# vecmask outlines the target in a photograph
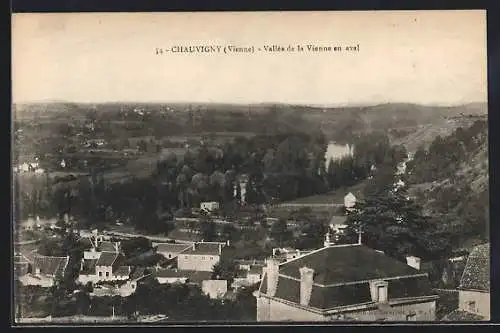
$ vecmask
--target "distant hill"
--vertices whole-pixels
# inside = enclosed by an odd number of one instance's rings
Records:
[[[391,103],[368,106],[327,107],[282,104],[278,103],[240,104],[214,103],[133,103],[129,102],[97,103],[43,102],[40,103],[17,104],[13,106],[14,119],[28,119],[38,117],[48,118],[52,116],[81,116],[86,112],[95,108],[98,113],[105,114],[140,108],[152,113],[168,110],[185,118],[188,111],[193,111],[200,115],[215,113],[210,121],[214,124],[214,131],[220,131],[220,123],[229,124],[227,116],[234,117],[232,124],[224,127],[226,131],[236,132],[241,131],[251,131],[253,125],[241,126],[241,121],[258,124],[268,124],[270,118],[280,130],[293,130],[309,133],[317,133],[319,129],[331,140],[341,142],[352,142],[353,136],[359,133],[371,131],[383,131],[389,133],[394,144],[403,144],[410,150],[414,150],[422,142],[430,142],[435,136],[448,134],[459,126],[467,125],[473,117],[487,116],[487,103],[473,103],[457,106],[432,106],[403,103]],[[207,132],[212,131],[210,127],[202,130]],[[260,132],[256,127],[255,132]]]

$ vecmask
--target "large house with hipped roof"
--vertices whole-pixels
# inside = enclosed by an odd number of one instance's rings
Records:
[[[367,247],[360,243],[347,245],[330,245],[325,242],[325,247],[295,259],[280,263],[273,259],[268,260],[260,287],[255,294],[257,298],[257,321],[322,321],[343,320],[366,321],[426,321],[435,320],[436,302],[438,296],[433,293],[427,274],[409,265],[392,258],[379,251]]]

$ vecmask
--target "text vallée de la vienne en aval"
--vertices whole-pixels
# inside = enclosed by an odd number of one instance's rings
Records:
[[[359,44],[349,45],[321,45],[323,46],[312,44],[283,45],[271,44],[273,45],[253,46],[216,45],[175,45],[163,48],[161,46],[154,49],[155,55],[176,54],[218,54],[251,53],[274,53],[297,52],[313,52],[317,53],[324,52],[359,52],[360,48]]]

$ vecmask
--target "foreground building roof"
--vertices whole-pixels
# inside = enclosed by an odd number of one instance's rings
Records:
[[[490,291],[490,244],[488,243],[482,245],[476,246],[471,252],[469,256],[460,282],[459,289],[464,290],[472,290],[488,292]]]
[[[393,300],[431,296],[436,297],[433,292],[427,274],[407,265],[382,253],[362,245],[348,245],[325,247],[298,258],[280,264],[278,270],[278,281],[274,297],[280,299],[300,305],[301,276],[300,269],[306,267],[314,270],[312,288],[308,307],[320,310],[328,310],[333,308],[367,303],[372,302],[372,297],[370,289],[370,281],[382,280],[388,282],[388,298]],[[266,271],[258,292],[267,295],[267,283],[268,275]]]
[[[69,261],[69,257],[57,257],[49,256],[37,255],[34,257],[33,268],[33,272],[40,271],[40,274],[45,275],[54,276],[59,275],[63,275],[67,265]]]

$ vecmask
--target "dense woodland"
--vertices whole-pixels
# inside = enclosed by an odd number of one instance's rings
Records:
[[[358,230],[362,231],[363,243],[386,252],[395,257],[403,259],[405,255],[415,255],[427,260],[443,258],[450,255],[453,251],[462,247],[471,239],[481,242],[488,240],[488,212],[489,208],[487,167],[483,164],[485,159],[477,158],[487,150],[487,124],[483,121],[477,121],[468,129],[459,128],[451,135],[445,138],[437,137],[428,149],[420,148],[416,153],[413,160],[409,163],[407,175],[403,176],[404,185],[396,190],[394,186],[396,165],[386,164],[379,168],[365,190],[364,200],[358,203],[356,209],[348,218],[350,232],[347,241],[353,241],[358,235]],[[425,190],[409,191],[413,188],[431,182],[436,186]],[[477,179],[478,175],[470,170],[482,172],[485,177]],[[410,194],[417,191],[417,195]]]
[[[17,212],[22,219],[29,215],[52,216],[66,212],[93,222],[102,222],[120,219],[129,221],[139,229],[159,232],[164,222],[170,220],[172,215],[180,209],[199,207],[200,201],[220,201],[227,216],[237,205],[241,192],[239,186],[234,198],[234,187],[242,174],[249,178],[246,187],[246,203],[251,206],[293,199],[326,192],[333,189],[354,184],[367,177],[373,164],[383,163],[387,159],[393,158],[394,153],[385,135],[373,133],[356,138],[354,156],[331,162],[326,171],[324,156],[327,143],[323,135],[310,136],[302,133],[284,134],[255,136],[251,138],[240,137],[218,149],[204,146],[196,152],[189,151],[180,159],[174,153],[157,161],[156,172],[148,178],[136,179],[122,183],[106,181],[102,173],[94,170],[89,177],[82,177],[74,187],[56,186],[47,175],[40,177],[30,192],[17,192]],[[21,188],[17,183],[16,190]]]

